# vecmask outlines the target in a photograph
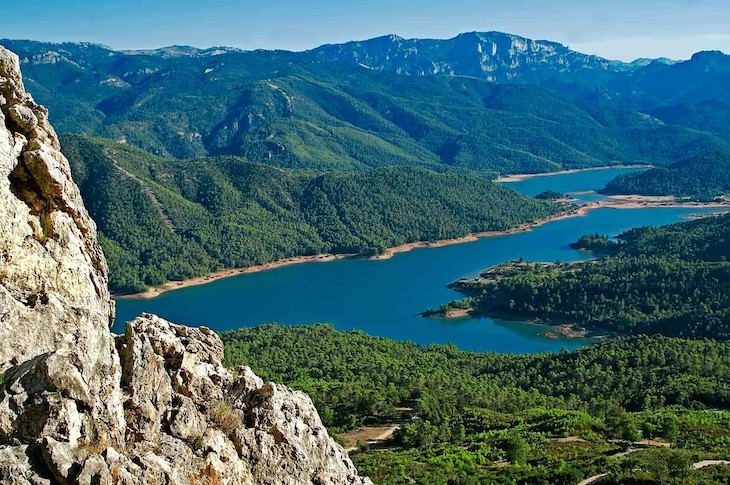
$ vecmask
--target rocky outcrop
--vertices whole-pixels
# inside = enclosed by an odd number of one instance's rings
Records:
[[[84,206],[45,109],[37,104],[24,90],[17,56],[0,47],[0,372],[12,366],[5,378],[8,389],[0,401],[0,443],[12,437],[29,444],[34,438],[51,436],[75,446],[81,436],[103,435],[110,442],[121,443],[124,425],[119,386],[120,368],[109,327],[113,320],[114,308],[107,287],[107,266],[96,236],[96,229]],[[42,400],[38,395],[56,393]]]
[[[180,327],[149,314],[128,323],[125,334],[115,338],[109,331],[113,318],[113,304],[107,290],[107,267],[97,241],[95,227],[86,212],[44,108],[36,104],[23,88],[17,57],[0,47],[0,356],[0,370],[4,370],[0,394],[0,484],[130,484],[155,483],[190,484],[364,484],[344,450],[329,437],[308,395],[260,380],[249,368],[227,369],[222,366],[223,343],[211,330]]]

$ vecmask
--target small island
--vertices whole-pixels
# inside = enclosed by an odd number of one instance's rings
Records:
[[[442,305],[436,309],[429,309],[421,313],[419,316],[433,318],[443,318],[447,319],[462,318],[471,315],[472,303],[471,298],[468,297],[460,300],[455,300]]]
[[[569,199],[566,194],[552,190],[547,190],[540,193],[535,196],[536,199],[545,200],[550,200],[552,201]]]

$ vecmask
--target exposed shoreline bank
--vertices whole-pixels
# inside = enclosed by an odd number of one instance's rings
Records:
[[[552,172],[518,174],[503,176],[493,180],[497,183],[502,183],[517,182],[532,178],[571,174],[583,172],[604,170],[613,169],[622,169],[626,168],[645,169],[653,168],[654,165],[642,164],[640,165],[610,165],[577,169],[569,169]]]
[[[116,300],[143,299],[153,299],[167,292],[189,287],[202,285],[222,279],[245,274],[265,271],[296,264],[315,262],[325,262],[342,259],[350,259],[357,258],[375,261],[388,259],[397,254],[420,248],[433,248],[475,241],[482,238],[502,236],[523,232],[548,223],[567,218],[585,215],[586,211],[579,207],[575,210],[568,212],[561,212],[548,217],[529,223],[525,223],[510,229],[499,231],[490,231],[468,234],[462,237],[431,241],[422,241],[407,243],[389,248],[382,254],[370,257],[353,254],[325,254],[294,257],[259,265],[242,268],[223,269],[215,272],[181,281],[172,281],[150,288],[144,292],[122,295],[113,295]]]
[[[421,248],[434,248],[476,241],[483,238],[505,236],[529,231],[545,224],[569,218],[586,216],[589,211],[604,208],[630,209],[653,208],[721,208],[730,211],[730,204],[724,203],[676,202],[665,198],[634,196],[609,196],[605,200],[586,203],[569,212],[563,212],[509,229],[501,231],[488,231],[469,234],[462,237],[440,240],[414,242],[388,248],[383,254],[370,257],[360,256],[352,254],[325,254],[294,257],[250,267],[225,269],[208,274],[181,281],[172,281],[151,288],[144,292],[125,295],[114,295],[114,299],[152,299],[170,291],[205,284],[222,279],[245,274],[265,271],[296,264],[315,262],[325,262],[342,259],[359,258],[375,261],[388,259],[398,254]]]
[[[144,292],[120,295],[113,295],[114,299],[118,300],[141,299],[153,299],[167,292],[189,287],[202,285],[222,279],[244,274],[260,272],[291,265],[312,262],[327,262],[335,260],[357,257],[356,255],[346,254],[320,254],[318,255],[293,257],[258,265],[241,268],[236,268],[224,269],[203,275],[180,281],[170,281],[161,285],[150,288]]]

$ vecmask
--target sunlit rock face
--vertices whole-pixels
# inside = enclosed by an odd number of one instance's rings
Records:
[[[107,287],[107,266],[96,236],[96,229],[84,206],[78,189],[72,179],[68,162],[61,152],[57,137],[47,118],[47,110],[35,103],[23,87],[18,58],[12,53],[0,47],[0,371],[17,366],[5,379],[9,389],[0,403],[0,435],[14,435],[26,440],[50,435],[75,445],[82,436],[98,433],[114,444],[122,441],[124,425],[119,386],[120,368],[109,327],[113,320],[114,308]]]

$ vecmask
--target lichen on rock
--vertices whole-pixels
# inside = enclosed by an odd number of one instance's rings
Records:
[[[127,324],[125,335],[114,337],[110,332],[115,309],[107,288],[107,265],[97,240],[96,229],[85,208],[46,112],[24,89],[17,57],[0,46],[0,372],[5,372],[0,387],[0,484],[138,484],[147,483],[196,484],[370,484],[369,479],[359,477],[346,452],[329,437],[308,395],[283,386],[264,382],[247,367],[230,370],[222,367],[223,345],[217,334],[205,328],[187,328],[146,313]]]

